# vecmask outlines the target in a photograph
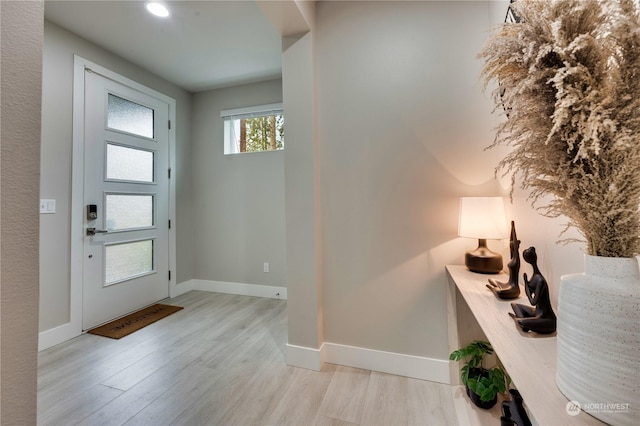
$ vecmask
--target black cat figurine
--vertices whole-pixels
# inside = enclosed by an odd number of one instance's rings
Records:
[[[546,280],[541,273],[537,265],[537,255],[533,246],[523,251],[523,257],[526,262],[532,265],[533,269],[533,274],[530,281],[528,280],[527,273],[523,274],[525,287],[525,291],[530,302],[533,306],[511,303],[512,308],[514,312],[509,314],[525,332],[532,331],[541,334],[548,334],[556,332],[556,316],[551,306],[548,286]]]
[[[507,282],[501,282],[494,279],[488,279],[489,284],[486,285],[489,289],[493,291],[496,296],[501,299],[514,299],[519,297],[520,293],[520,288],[518,284],[518,278],[520,267],[520,257],[519,252],[520,240],[517,239],[514,221],[511,221],[510,252],[511,259],[507,266],[509,270],[509,278]]]

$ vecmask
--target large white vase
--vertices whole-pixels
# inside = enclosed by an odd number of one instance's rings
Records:
[[[558,304],[557,341],[557,370],[556,383],[561,392],[570,400],[578,403],[582,409],[597,418],[613,425],[637,425],[640,418],[640,272],[637,258],[611,258],[585,255],[585,273],[562,275]]]

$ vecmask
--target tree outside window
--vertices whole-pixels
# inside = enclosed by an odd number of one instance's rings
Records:
[[[284,117],[282,103],[239,108],[221,111],[220,115],[224,122],[224,155],[231,154],[280,150],[284,150]]]
[[[239,120],[239,129],[238,152],[256,152],[274,150],[279,150],[284,148],[284,118],[282,114],[273,115],[248,118]]]

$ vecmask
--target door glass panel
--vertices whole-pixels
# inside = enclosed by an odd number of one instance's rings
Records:
[[[108,230],[124,230],[128,229],[152,227],[154,225],[153,216],[154,195],[106,194],[106,226]]]
[[[154,138],[154,110],[145,106],[135,103],[112,94],[108,94],[108,103],[107,126],[112,129],[126,132],[150,138]]]
[[[107,144],[106,175],[107,180],[120,180],[140,182],[153,183],[154,179],[154,152],[111,144]]]
[[[153,272],[153,240],[145,240],[128,243],[105,245],[105,284],[110,285],[146,274]]]

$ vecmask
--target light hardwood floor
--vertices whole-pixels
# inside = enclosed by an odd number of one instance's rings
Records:
[[[457,424],[451,386],[391,375],[328,364],[319,372],[286,366],[285,358],[287,334],[286,301],[193,291],[164,303],[184,306],[185,309],[124,338],[117,340],[86,334],[40,353],[38,379],[38,423],[42,425],[314,425],[450,425]]]

